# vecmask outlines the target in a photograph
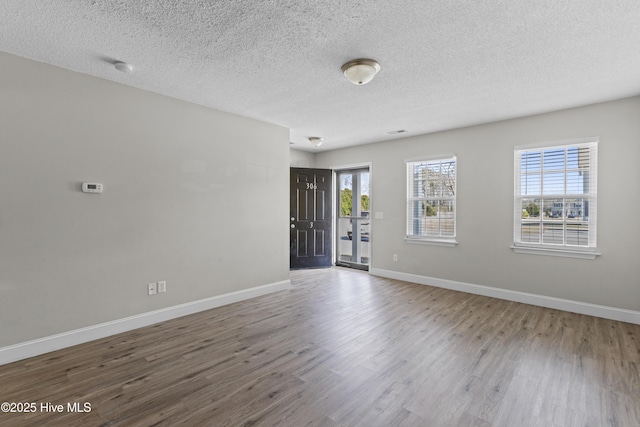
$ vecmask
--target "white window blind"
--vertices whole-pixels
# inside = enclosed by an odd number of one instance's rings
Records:
[[[532,148],[515,148],[514,153],[515,172],[514,235],[515,246],[585,249],[596,247],[597,181],[597,138],[576,142]]]
[[[407,162],[407,239],[415,239],[454,240],[456,235],[456,156],[449,156],[432,160],[413,161]]]

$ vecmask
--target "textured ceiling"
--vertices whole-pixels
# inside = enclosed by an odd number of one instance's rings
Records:
[[[471,125],[626,97],[640,94],[640,0],[505,0],[501,1],[407,0],[316,1],[284,0],[147,0],[1,0],[0,5],[0,50],[117,82],[290,128],[294,148],[318,151]],[[377,59],[383,68],[372,82],[363,86],[352,85],[340,73],[341,64],[359,56]],[[136,68],[132,74],[117,72],[111,64],[117,60],[131,63]],[[309,136],[324,136],[325,144],[317,150],[305,139]],[[387,133],[401,128],[408,132],[394,136]]]

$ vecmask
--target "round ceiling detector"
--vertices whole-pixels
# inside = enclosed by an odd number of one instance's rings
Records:
[[[118,61],[114,63],[114,67],[119,71],[126,73],[131,73],[133,70],[133,66],[130,64],[124,62]]]
[[[319,147],[323,144],[324,138],[322,137],[309,137],[308,139],[313,146],[314,144],[314,147]]]
[[[374,59],[360,58],[349,61],[344,64],[341,68],[346,78],[351,82],[357,85],[362,85],[371,81],[380,69],[380,65]]]

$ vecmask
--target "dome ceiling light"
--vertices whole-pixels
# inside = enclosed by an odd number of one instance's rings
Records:
[[[322,137],[309,137],[308,139],[313,146],[315,147],[319,147],[323,144],[324,138]]]
[[[117,61],[113,64],[115,68],[115,69],[119,71],[127,74],[132,73],[133,69],[132,65],[121,61]]]
[[[344,64],[341,68],[346,78],[354,84],[359,85],[365,84],[371,81],[380,69],[380,65],[375,60],[364,58],[358,58],[350,61]]]

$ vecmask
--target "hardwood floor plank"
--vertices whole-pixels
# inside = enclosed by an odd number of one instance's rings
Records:
[[[0,367],[0,401],[64,404],[68,402],[91,402],[90,413],[0,413],[0,426],[203,426],[382,426],[575,427],[594,426],[640,426],[640,326],[371,276],[365,272],[334,268],[291,272],[292,289],[213,309]]]

